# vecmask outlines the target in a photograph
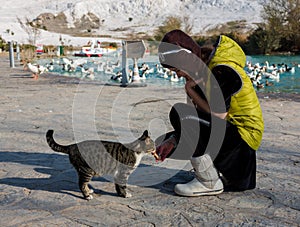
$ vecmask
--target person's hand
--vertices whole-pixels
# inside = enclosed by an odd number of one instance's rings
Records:
[[[196,86],[196,82],[192,79],[188,79],[190,80],[186,80],[185,86],[185,90],[187,91],[190,90],[190,89],[195,87]]]
[[[195,88],[197,85],[201,87],[202,85],[203,87],[203,78],[202,78],[198,80],[194,80],[191,78],[187,79],[186,78],[185,89],[185,90],[187,94],[192,100],[193,103],[195,104],[192,97],[193,97],[193,93],[195,93]]]
[[[157,155],[161,158],[159,159],[155,159],[158,161],[164,161],[165,159],[168,155],[175,147],[176,142],[175,138],[170,138],[166,140],[156,148],[156,151]]]

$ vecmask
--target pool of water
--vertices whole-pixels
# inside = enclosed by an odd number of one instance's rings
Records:
[[[247,60],[253,64],[258,64],[261,66],[265,65],[265,62],[268,61],[270,65],[273,64],[286,64],[290,67],[294,67],[295,71],[294,73],[288,72],[280,73],[280,79],[275,81],[269,80],[274,85],[258,89],[257,87],[258,92],[274,92],[295,93],[300,94],[300,56],[247,56]],[[121,81],[116,81],[111,79],[112,75],[122,70],[122,65],[121,63],[122,59],[120,55],[112,55],[95,58],[87,58],[69,57],[74,60],[86,61],[83,67],[86,68],[94,68],[94,78],[92,79],[105,83],[117,84]],[[143,58],[138,60],[138,66],[141,67],[143,63],[148,64],[151,72],[146,75],[145,79],[141,79],[139,83],[153,84],[160,87],[184,87],[184,80],[172,81],[170,76],[166,78],[164,74],[159,73],[156,67],[158,63],[158,57],[153,55],[147,55]],[[82,78],[83,79],[89,79],[86,74],[87,73],[82,72],[82,67],[78,67],[70,72],[63,70],[62,58],[56,58],[54,59],[47,59],[39,60],[38,63],[44,65],[48,65],[53,61],[53,67],[49,72],[65,76]],[[128,63],[129,69],[133,70],[133,61],[128,58]],[[265,79],[262,77],[262,83],[265,83]],[[140,74],[143,71],[139,70]]]
[[[295,71],[296,72],[286,72],[280,73],[280,78],[278,81],[274,80],[271,82],[275,85],[269,87],[265,87],[261,89],[257,89],[259,90],[257,91],[272,92],[297,93],[298,95],[300,92],[300,56],[247,56],[247,60],[252,62],[252,64],[257,64],[257,63],[261,66],[266,65],[265,61],[268,61],[270,66],[272,64],[278,65],[287,64],[289,68],[290,67],[294,67]],[[264,78],[261,82],[265,82]]]

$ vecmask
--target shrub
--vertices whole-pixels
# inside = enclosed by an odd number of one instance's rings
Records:
[[[175,29],[180,29],[181,27],[182,22],[180,18],[172,16],[169,17],[168,16],[161,26],[159,26],[155,32],[154,36],[155,40],[161,40],[164,35],[168,32]]]

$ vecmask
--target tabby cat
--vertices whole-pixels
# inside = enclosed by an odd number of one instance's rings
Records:
[[[88,188],[88,184],[92,177],[97,175],[98,176],[105,174],[110,174],[114,176],[115,189],[118,195],[122,197],[131,197],[131,194],[126,191],[126,187],[129,176],[138,166],[144,154],[155,151],[155,142],[149,137],[147,129],[140,138],[128,144],[124,144],[117,142],[94,140],[89,140],[64,146],[57,144],[53,138],[54,130],[48,130],[46,137],[48,145],[55,151],[64,153],[69,155],[69,159],[71,163],[77,171],[79,180],[79,187],[85,199],[89,200],[93,198],[92,196],[93,190]]]

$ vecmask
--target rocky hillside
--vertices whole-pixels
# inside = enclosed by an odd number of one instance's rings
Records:
[[[59,32],[63,30],[67,33],[71,34],[82,33],[92,33],[106,35],[114,34],[151,33],[169,16],[174,16],[179,18],[193,26],[193,33],[202,33],[220,26],[220,24],[225,24],[229,22],[243,22],[243,28],[251,28],[253,24],[261,21],[260,16],[261,4],[264,0],[250,1],[239,0],[235,1],[225,0],[174,0],[170,1],[166,0],[129,0],[125,1],[107,0],[85,0],[72,3],[67,3],[58,7],[58,14],[53,14],[45,13],[38,15],[35,19],[38,24],[50,31]]]
[[[73,35],[80,34],[89,33],[93,30],[91,29],[96,29],[96,30],[100,28],[100,19],[94,14],[90,12],[81,16],[81,18],[76,19],[72,22],[73,26],[69,26],[70,23],[68,21],[66,15],[65,16],[64,12],[61,12],[56,15],[55,15],[51,13],[44,13],[40,14],[37,18],[33,19],[31,25],[48,31],[59,33],[69,34]]]
[[[125,37],[132,34],[151,35],[159,25],[160,27],[167,17],[172,16],[182,19],[187,24],[192,26],[192,34],[202,34],[212,29],[225,25],[235,24],[238,29],[241,23],[240,29],[246,29],[253,28],[254,24],[262,21],[261,16],[261,4],[268,0],[255,0],[251,1],[245,0],[142,0],[56,0],[27,0],[25,6],[23,6],[23,0],[12,0],[1,3],[0,10],[1,18],[0,25],[1,31],[14,31],[14,37],[21,34],[22,30],[18,24],[16,18],[29,19],[33,23],[47,31],[44,35],[50,36],[50,33],[55,33],[90,36],[91,35],[117,37]],[[6,32],[2,32],[2,36],[7,36]]]

